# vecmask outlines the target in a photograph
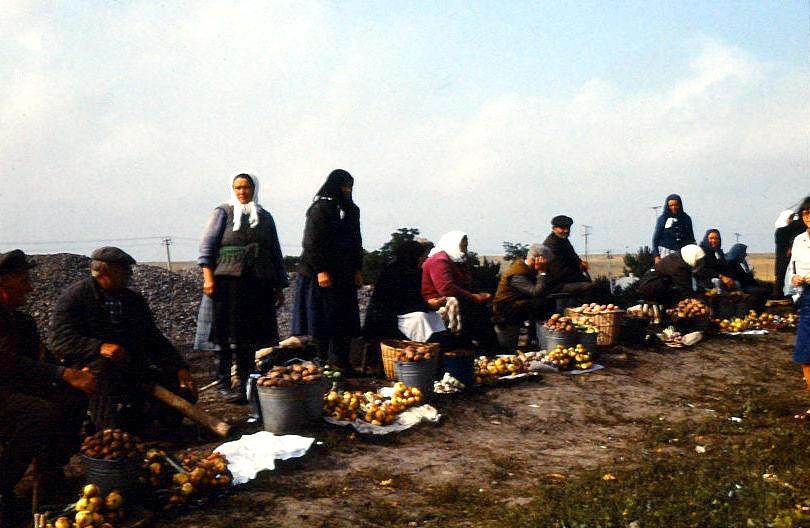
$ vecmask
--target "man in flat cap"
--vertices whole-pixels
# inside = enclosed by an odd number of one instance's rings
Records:
[[[552,255],[548,267],[548,279],[551,285],[551,293],[567,293],[577,296],[582,296],[592,291],[594,285],[587,274],[588,263],[580,258],[577,254],[569,240],[570,228],[574,222],[572,218],[564,215],[558,215],[551,219],[552,231],[545,240],[543,244],[550,249]]]
[[[127,288],[135,260],[121,249],[114,247],[101,247],[91,254],[91,276],[70,286],[57,301],[51,324],[51,342],[53,350],[67,365],[87,367],[96,375],[99,388],[97,395],[90,400],[90,414],[97,428],[118,427],[134,432],[145,428],[156,418],[160,418],[164,425],[177,425],[181,417],[145,397],[144,387],[159,384],[192,402],[196,402],[196,390],[192,381],[188,365],[175,348],[156,326],[147,303],[142,296]]]
[[[39,456],[45,483],[56,485],[64,484],[63,466],[78,449],[80,440],[79,435],[87,404],[85,393],[90,394],[96,389],[93,376],[87,371],[61,366],[42,344],[33,318],[17,309],[25,304],[28,293],[32,290],[29,271],[33,264],[20,249],[0,255],[0,438],[7,442],[0,454],[0,528],[14,526],[15,504],[13,489],[35,456]]]

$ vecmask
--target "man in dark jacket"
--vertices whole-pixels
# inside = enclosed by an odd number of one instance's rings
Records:
[[[566,293],[578,296],[584,295],[592,291],[594,285],[587,274],[588,264],[578,256],[569,240],[570,229],[573,223],[573,219],[564,215],[557,215],[552,220],[552,231],[542,244],[551,250],[551,257],[548,267],[548,276],[551,286],[551,293]]]
[[[28,315],[16,309],[24,305],[27,295],[31,290],[29,270],[33,265],[19,249],[0,255],[0,437],[6,443],[0,454],[0,528],[12,526],[15,513],[13,489],[35,456],[39,456],[44,477],[43,482],[54,484],[65,481],[61,468],[79,447],[79,433],[86,410],[86,398],[83,393],[92,393],[95,388],[93,376],[88,372],[58,365],[41,344],[35,321]]]
[[[537,244],[532,244],[529,248],[526,259],[518,259],[512,262],[508,269],[501,276],[492,305],[494,315],[493,319],[496,323],[513,324],[542,317],[546,302],[545,295],[548,289],[547,270],[551,254],[550,250],[544,246]]]
[[[164,411],[155,416],[145,413],[147,408],[158,409],[144,398],[144,386],[159,384],[192,402],[196,401],[196,392],[187,364],[174,347],[156,326],[147,303],[141,295],[127,288],[134,259],[122,250],[112,247],[101,247],[91,254],[91,276],[70,286],[57,301],[51,325],[51,343],[54,351],[67,366],[90,367],[97,378],[99,389],[90,402],[90,413],[97,428],[119,427],[134,431],[148,425],[146,420],[157,417],[177,423],[179,416]]]

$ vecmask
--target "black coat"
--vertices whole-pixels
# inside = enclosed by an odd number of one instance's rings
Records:
[[[141,369],[155,367],[165,372],[174,372],[188,366],[174,347],[155,325],[151,312],[145,300],[140,294],[128,289],[118,292],[112,299],[120,301],[119,321],[114,321],[105,303],[109,300],[94,278],[89,277],[70,286],[58,300],[52,316],[50,337],[52,350],[67,366],[82,367],[90,365],[101,358],[99,353],[101,344],[105,342],[116,343],[126,348],[129,354],[131,369]]]
[[[694,293],[692,281],[692,269],[684,260],[678,251],[668,255],[655,264],[654,269],[645,274],[638,284],[638,292],[646,301],[661,301],[667,304],[686,298],[691,297]]]
[[[302,244],[303,250],[298,271],[306,276],[312,277],[321,272],[329,272],[333,281],[344,282],[352,282],[356,271],[361,271],[363,258],[362,239],[360,231],[359,208],[352,202],[347,202],[341,210],[336,199],[318,197],[309,208],[306,215],[306,222]]]
[[[32,388],[60,381],[64,369],[58,364],[40,361],[41,350],[39,336],[35,321],[27,314],[0,306],[0,403],[12,392],[18,392],[30,394],[38,392]]]
[[[429,307],[422,296],[421,291],[422,274],[420,269],[391,264],[382,271],[374,289],[368,308],[363,331],[364,336],[372,338],[393,338],[400,337],[397,315],[419,311],[431,311]]]
[[[568,283],[583,282],[590,280],[583,274],[581,267],[581,260],[574,249],[568,238],[561,238],[552,233],[545,240],[543,244],[551,250],[553,256],[549,262],[547,275],[550,283],[553,285]]]

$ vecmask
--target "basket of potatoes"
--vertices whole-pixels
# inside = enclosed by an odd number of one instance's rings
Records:
[[[401,355],[406,361],[409,356],[412,361],[414,357],[424,358],[425,354],[429,354],[433,357],[438,357],[439,353],[439,343],[424,343],[406,340],[388,339],[380,342],[381,356],[385,375],[387,380],[392,380],[396,379],[394,364]]]

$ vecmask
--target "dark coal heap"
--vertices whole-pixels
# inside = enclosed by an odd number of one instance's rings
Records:
[[[189,350],[193,345],[202,287],[202,277],[198,269],[171,272],[161,267],[146,265],[135,265],[130,288],[144,295],[152,311],[158,328],[179,348]],[[33,259],[38,265],[32,269],[33,292],[29,295],[25,308],[36,320],[42,336],[46,337],[53,307],[61,294],[71,284],[89,276],[90,259],[85,256],[62,253],[49,255],[34,255]],[[282,338],[289,335],[293,286],[285,290],[286,302],[278,311],[279,332]],[[360,290],[358,294],[362,319],[372,291],[367,287]]]

